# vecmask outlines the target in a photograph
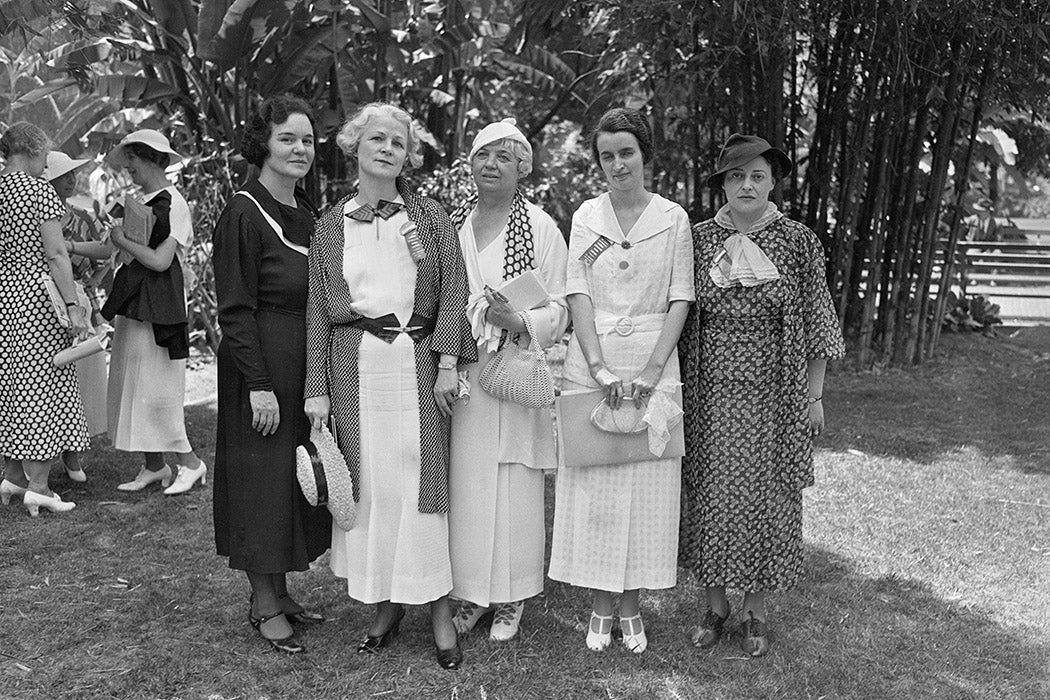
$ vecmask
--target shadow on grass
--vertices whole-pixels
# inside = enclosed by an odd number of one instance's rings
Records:
[[[467,663],[451,674],[435,664],[426,607],[411,606],[400,638],[386,653],[366,658],[353,652],[369,624],[372,609],[347,599],[344,583],[331,575],[323,557],[311,571],[290,577],[293,590],[305,602],[329,615],[330,623],[301,631],[309,653],[294,658],[270,653],[245,621],[248,584],[213,553],[210,487],[169,499],[154,489],[138,494],[119,494],[114,486],[137,471],[140,457],[102,448],[87,456],[88,484],[72,485],[56,472],[55,486],[80,504],[71,516],[44,515],[33,521],[17,505],[0,509],[0,560],[5,581],[0,592],[0,698],[361,698],[832,698],[1025,698],[1050,696],[1047,641],[1036,630],[999,624],[990,612],[946,600],[913,578],[863,575],[859,564],[812,543],[806,547],[807,576],[798,589],[770,599],[774,647],[762,660],[745,660],[732,637],[706,653],[688,645],[688,629],[698,621],[700,592],[684,570],[676,590],[646,593],[642,601],[651,648],[639,657],[617,645],[601,655],[586,651],[583,641],[590,602],[589,592],[548,580],[544,595],[528,602],[519,640],[505,645],[488,641],[482,629],[462,639]],[[215,406],[203,405],[186,409],[190,441],[211,465]],[[958,441],[946,431],[928,452],[932,458]],[[547,480],[548,527],[553,506],[553,480]],[[991,451],[998,445],[990,436],[979,447]],[[884,439],[875,446],[909,451]],[[857,424],[857,413],[840,418]],[[844,492],[846,500],[865,496]]]
[[[906,370],[885,370],[881,374],[840,372],[829,375],[824,394],[829,427],[817,444],[834,449],[857,449],[870,454],[883,454],[928,463],[966,447],[975,447],[991,459],[1004,460],[1025,473],[1050,475],[1050,373],[1050,329],[1024,329],[1015,337],[986,338],[978,334],[943,335],[937,357],[926,364]]]

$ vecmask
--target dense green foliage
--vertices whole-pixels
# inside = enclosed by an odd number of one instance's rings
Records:
[[[11,89],[0,97],[0,119],[28,118],[49,126],[64,150],[98,152],[134,126],[161,126],[190,153],[200,231],[207,231],[235,178],[225,156],[236,152],[239,126],[259,98],[286,90],[302,95],[318,107],[321,137],[331,136],[347,113],[368,100],[390,99],[407,107],[426,134],[425,186],[443,201],[455,201],[442,184],[470,187],[453,166],[477,129],[493,119],[514,115],[537,148],[537,168],[529,187],[563,226],[578,203],[601,188],[581,138],[605,108],[625,104],[646,110],[654,127],[653,189],[682,203],[696,221],[712,214],[720,200],[704,183],[721,143],[733,131],[758,133],[784,146],[799,167],[777,189],[788,212],[817,231],[828,253],[828,280],[859,364],[917,362],[934,352],[951,276],[936,273],[955,247],[965,207],[979,194],[1019,208],[1021,203],[1001,193],[1000,182],[1046,173],[1050,141],[1045,115],[1050,104],[1050,0],[872,0],[695,0],[691,2],[611,0],[323,0],[309,3],[284,0],[11,0],[0,3],[0,49]],[[352,187],[353,174],[332,140],[323,137],[308,187],[324,202]],[[205,283],[196,297],[208,336],[208,291]]]

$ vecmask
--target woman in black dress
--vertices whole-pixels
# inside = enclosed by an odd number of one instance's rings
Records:
[[[248,124],[241,153],[262,172],[229,200],[215,228],[213,250],[219,317],[224,336],[218,351],[218,414],[213,503],[217,554],[229,557],[229,567],[245,571],[252,588],[249,621],[274,648],[291,654],[304,650],[294,637],[291,623],[323,622],[323,616],[307,611],[287,593],[286,572],[304,570],[330,546],[331,519],[326,509],[311,507],[300,492],[295,473],[295,449],[309,436],[309,424],[303,410],[306,359],[305,316],[308,292],[307,257],[316,211],[294,191],[297,183],[308,171],[314,159],[314,133],[309,106],[300,99],[280,95],[267,100]]]

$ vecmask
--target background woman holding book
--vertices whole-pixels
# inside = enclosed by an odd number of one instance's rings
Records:
[[[521,195],[517,182],[532,171],[532,147],[511,118],[485,127],[475,137],[469,157],[478,195],[451,215],[457,230],[470,284],[467,312],[478,348],[478,363],[462,366],[471,396],[457,405],[452,426],[450,481],[450,549],[453,571],[453,596],[463,602],[454,620],[458,631],[466,632],[494,605],[495,609],[489,637],[502,642],[516,636],[525,600],[542,592],[545,538],[543,470],[557,466],[550,410],[530,408],[493,397],[479,386],[479,373],[502,343],[522,333],[522,345],[528,340],[521,312],[528,315],[539,346],[546,348],[560,341],[569,318],[564,295],[566,243],[552,218]],[[515,306],[497,289],[508,282],[528,299]]]
[[[602,116],[592,139],[592,151],[608,182],[609,192],[583,203],[572,218],[566,286],[574,329],[565,359],[563,391],[585,389],[604,391],[606,406],[616,414],[624,403],[671,410],[669,394],[678,386],[679,370],[675,348],[694,292],[691,238],[687,213],[678,205],[646,190],[644,168],[652,154],[652,136],[646,119],[636,110],[613,109]],[[597,652],[610,645],[615,593],[620,593],[619,614],[624,646],[639,654],[648,646],[640,611],[640,589],[666,589],[676,584],[681,458],[666,458],[627,463],[564,468],[558,475],[549,577],[594,590],[593,606],[585,644]]]
[[[187,438],[183,411],[186,361],[189,355],[186,304],[181,259],[193,240],[191,216],[186,200],[168,180],[165,169],[181,159],[163,135],[149,128],[128,134],[107,157],[114,166],[123,167],[142,192],[148,214],[131,216],[142,207],[129,199],[124,206],[124,225],[112,228],[110,240],[128,261],[119,267],[101,315],[114,324],[108,388],[108,431],[115,449],[144,453],[145,463],[133,480],[117,485],[120,491],[138,491],[159,480],[168,495],[183,493],[205,479],[206,466],[193,451]],[[179,469],[175,482],[171,484],[172,470],[164,461],[164,453],[174,453]]]
[[[42,179],[50,141],[40,128],[22,121],[11,126],[0,138],[0,150],[6,162],[0,174],[0,453],[4,457],[5,474],[0,486],[0,498],[5,505],[13,495],[21,497],[30,515],[37,516],[41,507],[56,512],[70,511],[74,506],[49,489],[49,464],[63,452],[87,450],[89,441],[74,367],[55,367],[53,357],[71,345],[71,333],[81,339],[88,335],[87,310],[78,304],[70,262],[64,244],[60,222],[66,208],[52,186]],[[68,312],[69,329],[63,327],[41,278],[51,276]]]

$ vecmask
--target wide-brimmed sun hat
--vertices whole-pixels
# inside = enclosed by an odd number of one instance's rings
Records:
[[[351,530],[356,514],[353,481],[343,455],[330,431],[323,426],[320,430],[312,427],[309,441],[296,448],[296,475],[305,498],[311,506],[326,506],[336,522],[343,530]]]
[[[716,166],[716,171],[709,176],[707,180],[709,187],[718,187],[721,183],[722,176],[732,169],[741,167],[759,156],[765,157],[767,160],[774,159],[779,163],[781,171],[780,177],[784,177],[792,171],[793,164],[790,158],[781,150],[772,146],[767,140],[755,135],[746,135],[733,133],[722,147]]]
[[[183,157],[172,148],[168,138],[158,131],[151,129],[143,129],[131,133],[124,137],[109,153],[106,157],[107,162],[117,167],[124,167],[127,163],[127,156],[124,149],[127,145],[134,143],[140,143],[169,156],[169,167],[181,161]]]
[[[51,181],[60,177],[90,162],[92,159],[73,159],[63,152],[59,151],[49,151],[46,158],[46,166],[44,172],[44,178]]]

